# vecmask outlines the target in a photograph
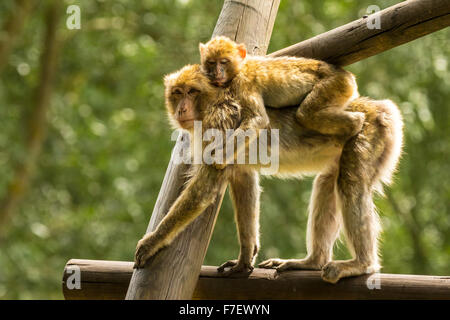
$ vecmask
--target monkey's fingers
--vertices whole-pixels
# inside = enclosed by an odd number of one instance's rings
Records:
[[[147,244],[145,240],[146,239],[142,239],[138,242],[135,254],[135,261],[134,268],[143,268],[148,259],[154,254],[153,250],[151,250],[152,247]]]
[[[244,277],[248,275],[253,271],[254,267],[252,266],[237,265],[233,267],[232,267],[228,270],[223,272],[223,275],[226,276],[230,276],[235,274],[239,274],[240,276]]]
[[[146,259],[145,260],[145,255],[144,251],[141,246],[140,248],[137,249],[135,253],[135,261],[134,266],[133,268],[137,269],[142,268],[144,267]]]
[[[324,281],[334,284],[338,282],[341,277],[340,271],[338,267],[332,262],[330,262],[322,269],[321,276]]]
[[[283,271],[295,269],[299,269],[296,262],[294,261],[285,261],[275,268],[277,272],[281,272]]]

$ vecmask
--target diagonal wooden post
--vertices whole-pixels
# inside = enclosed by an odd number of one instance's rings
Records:
[[[170,246],[162,250],[147,264],[146,268],[134,270],[126,296],[126,300],[141,299],[191,299],[199,276],[202,265],[226,188],[226,184],[221,187],[215,202],[180,234]],[[259,55],[266,54],[280,0],[225,0],[222,10],[213,33],[213,37],[221,35],[227,36],[240,43],[245,43],[250,54]],[[183,164],[177,165],[173,161],[174,155],[180,152],[181,144],[189,137],[185,135],[180,138],[175,147],[157,200],[152,215],[147,232],[154,230],[162,219],[167,213],[171,205],[180,193],[185,182],[184,176],[189,167]]]

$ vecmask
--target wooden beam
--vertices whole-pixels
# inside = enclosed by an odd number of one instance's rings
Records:
[[[380,24],[380,29],[369,29],[367,25],[368,21],[372,21],[373,15],[362,18],[322,34],[275,52],[269,55],[273,57],[284,56],[300,56],[318,59],[342,66],[348,65],[398,46],[444,28],[450,26],[450,1],[436,0],[412,0],[401,2],[379,12]]]
[[[170,246],[160,251],[147,265],[144,269],[135,270],[125,299],[191,299],[207,249],[226,187],[224,184],[214,203],[181,233]],[[224,35],[247,45],[250,54],[261,55],[266,54],[280,0],[225,0],[224,4],[212,36]],[[147,232],[155,230],[158,224],[167,213],[171,205],[180,193],[185,182],[185,174],[189,168],[186,164],[176,165],[172,156],[158,197],[154,208]],[[189,138],[185,134],[175,146],[172,155],[181,151],[181,143]]]
[[[334,285],[324,282],[320,277],[320,271],[289,271],[278,274],[272,269],[256,269],[247,277],[238,276],[226,277],[216,271],[216,267],[208,266],[203,266],[193,295],[193,299],[337,299],[450,299],[450,277],[438,276],[379,274],[341,279],[338,284]],[[84,299],[123,299],[133,272],[133,262],[86,260],[71,259],[66,265],[63,277],[63,291],[65,299],[71,300]],[[72,283],[70,276],[74,275],[74,269],[78,269],[81,282],[80,289],[69,289],[66,282]]]

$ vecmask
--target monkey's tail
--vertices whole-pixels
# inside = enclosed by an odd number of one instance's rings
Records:
[[[380,132],[380,137],[381,141],[384,141],[384,147],[378,160],[378,166],[377,175],[375,179],[376,183],[373,188],[379,193],[383,195],[383,184],[388,185],[392,183],[392,178],[393,174],[396,170],[402,152],[403,142],[403,120],[401,114],[397,105],[390,100],[375,101],[377,102],[377,110],[376,125]]]

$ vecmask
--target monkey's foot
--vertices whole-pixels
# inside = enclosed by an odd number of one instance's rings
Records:
[[[243,273],[248,274],[252,272],[254,268],[250,263],[240,262],[242,261],[236,260],[229,260],[218,267],[217,271],[224,274],[226,276],[237,273]],[[225,271],[225,268],[231,268],[229,269]]]
[[[323,280],[330,283],[337,283],[341,278],[353,276],[357,276],[361,275],[374,273],[379,271],[380,267],[375,265],[369,266],[355,260],[348,260],[344,261],[332,261],[327,264],[323,267],[321,276]]]
[[[163,247],[156,239],[153,233],[149,233],[144,236],[141,240],[139,240],[136,248],[134,268],[143,268],[148,260],[153,256]]]
[[[260,263],[258,266],[262,268],[273,268],[277,270],[277,272],[281,272],[287,270],[321,270],[323,265],[315,260],[309,258],[301,259],[281,259],[276,258],[272,259],[269,259]]]

